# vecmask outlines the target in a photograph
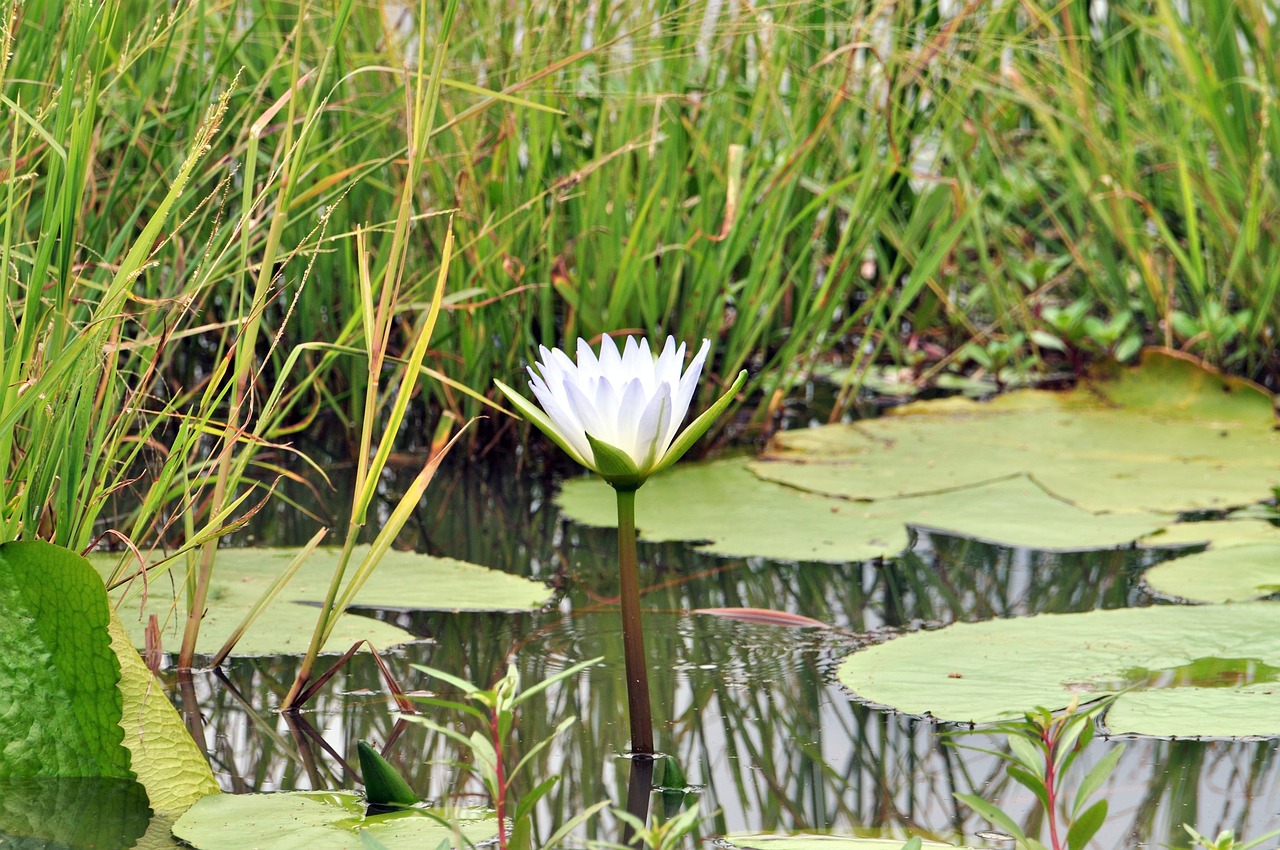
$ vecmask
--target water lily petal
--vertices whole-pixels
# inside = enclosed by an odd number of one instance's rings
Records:
[[[646,393],[652,393],[655,385],[653,359],[649,349],[647,340],[639,340],[635,337],[628,336],[626,341],[621,364],[621,368],[628,378],[637,378],[641,380]]]
[[[619,353],[616,343],[612,337],[606,334],[603,338],[598,362],[600,376],[606,379],[610,379],[621,386],[621,381],[617,378],[624,373],[623,358]],[[626,343],[630,344],[632,338],[628,337]]]
[[[562,399],[530,368],[530,387],[543,410],[547,415],[549,422],[565,442],[572,446],[579,457],[586,458],[591,457],[590,446],[586,439],[585,427],[579,418],[567,404],[567,399]]]
[[[600,376],[600,365],[594,352],[587,341],[583,338],[579,337],[577,341],[577,364],[573,370],[578,379],[586,381]],[[564,359],[568,362],[568,357],[564,354]],[[610,339],[606,336],[606,340]]]
[[[673,395],[672,418],[668,426],[668,433],[664,435],[664,447],[669,446],[674,439],[679,428],[686,416],[698,383],[702,369],[710,351],[710,339],[704,339],[700,348],[679,381],[679,385]]]
[[[634,457],[640,469],[648,473],[665,450],[667,445],[664,440],[672,414],[672,404],[671,385],[663,383],[638,416],[637,441]]]
[[[595,400],[587,394],[589,387],[581,387],[573,381],[566,379],[562,384],[570,408],[578,417],[582,423],[587,434],[594,435],[598,438],[611,430],[605,426],[600,413],[595,406]]]
[[[637,377],[630,380],[626,383],[620,402],[616,408],[617,414],[616,440],[610,444],[626,452],[639,464],[643,463],[639,447],[646,432],[642,420],[649,395],[641,379]]]
[[[714,404],[700,415],[687,427],[681,431],[650,472],[652,474],[661,471],[679,460],[710,427],[713,422],[722,413],[745,384],[747,379],[747,370],[742,370],[733,384]]]

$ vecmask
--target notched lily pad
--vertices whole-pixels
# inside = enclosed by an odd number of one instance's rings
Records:
[[[269,847],[273,850],[362,850],[366,845],[361,835],[366,832],[389,850],[418,850],[437,847],[452,838],[452,830],[440,820],[447,813],[437,810],[410,809],[368,816],[363,798],[348,792],[293,792],[272,794],[218,795],[200,800],[173,825],[173,835],[201,850],[241,850],[252,847]],[[488,810],[463,810],[448,813],[467,839],[474,843],[496,836],[496,820]]]
[[[952,722],[986,724],[1016,718],[1036,706],[1062,710],[1074,700],[1084,702],[1117,695],[1104,720],[1110,732],[1183,737],[1280,736],[1280,604],[1242,603],[1225,605],[1166,606],[1020,618],[950,626],[934,631],[912,633],[850,655],[839,668],[838,679],[863,699],[914,715]]]
[[[911,498],[862,502],[821,496],[759,479],[748,472],[748,462],[740,459],[686,465],[650,480],[637,494],[637,523],[645,540],[702,540],[704,550],[713,554],[838,562],[856,561],[897,555],[909,546],[908,526],[958,535],[1009,546],[1023,546],[1050,551],[1081,551],[1121,547],[1162,527],[1169,518],[1147,512],[1096,515],[1052,497],[1024,475],[977,486]],[[617,524],[612,491],[598,480],[583,478],[565,483],[557,503],[571,518],[589,525],[610,526]]]
[[[1264,598],[1280,591],[1280,529],[1262,520],[1225,520],[1178,524],[1142,540],[1144,545],[1166,547],[1198,544],[1207,545],[1207,549],[1164,562],[1146,571],[1144,578],[1152,590],[1163,595],[1195,602],[1216,603]]]
[[[543,583],[451,559],[394,551],[386,554],[356,598],[356,606],[383,609],[470,611],[534,610],[546,603],[552,593]],[[277,598],[242,637],[235,650],[237,655],[302,654],[306,649],[339,554],[337,549],[321,548],[314,551]],[[197,651],[214,653],[295,555],[297,550],[272,548],[218,549],[205,615],[201,625]],[[150,577],[144,609],[141,578],[113,597],[124,599],[117,611],[135,645],[144,645],[147,614],[156,613],[162,626],[162,646],[175,652],[182,639],[185,606],[175,606],[175,597],[185,600],[183,565],[175,565],[167,572]],[[353,614],[342,615],[325,649],[332,652],[344,651],[357,640],[367,639],[380,649],[416,639],[412,634],[392,624]],[[120,555],[92,555],[95,566],[106,575],[119,561]],[[353,572],[363,550],[358,549],[347,573]]]
[[[781,434],[751,470],[760,477],[816,493],[870,501],[915,496],[971,487],[1011,476],[1028,475],[1054,497],[1094,513],[1142,510],[1176,512],[1226,508],[1265,499],[1280,478],[1280,441],[1270,395],[1254,384],[1213,373],[1187,357],[1160,350],[1147,350],[1140,367],[1096,376],[1066,393],[1023,389],[982,404],[958,398],[908,404],[879,419]]]

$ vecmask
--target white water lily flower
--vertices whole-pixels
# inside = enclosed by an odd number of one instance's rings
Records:
[[[585,340],[578,339],[576,364],[562,350],[540,347],[541,360],[529,368],[530,386],[542,410],[500,381],[494,382],[524,415],[581,464],[603,476],[613,486],[623,489],[637,489],[647,477],[677,461],[707,429],[745,382],[746,372],[742,372],[729,391],[683,432],[681,428],[711,346],[706,339],[682,375],[685,346],[668,337],[659,357],[653,357],[647,341],[628,336],[621,354],[612,338],[605,335],[598,358]]]

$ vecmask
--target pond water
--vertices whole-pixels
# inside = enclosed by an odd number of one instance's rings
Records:
[[[1007,779],[1001,762],[979,751],[1001,743],[987,736],[964,736],[950,746],[946,728],[861,704],[834,680],[835,666],[851,649],[901,630],[992,618],[1155,604],[1141,586],[1141,572],[1164,555],[1135,549],[1078,555],[1043,553],[921,533],[906,556],[885,561],[840,565],[710,557],[685,544],[640,545],[641,576],[658,748],[677,757],[699,793],[708,836],[735,831],[830,831],[842,834],[925,834],[978,847],[1008,848],[984,821],[955,802],[953,792],[976,793],[1025,820],[1034,809],[1032,795]],[[387,661],[406,691],[439,686],[409,666],[419,662],[487,686],[513,662],[529,685],[581,660],[603,655],[604,662],[534,700],[519,718],[519,747],[543,741],[566,716],[579,718],[536,765],[536,778],[558,773],[563,779],[537,814],[541,836],[598,800],[626,801],[626,708],[616,590],[616,543],[613,530],[585,528],[560,517],[553,504],[556,479],[524,470],[518,456],[477,463],[452,461],[441,471],[400,544],[544,580],[557,589],[553,603],[539,613],[370,613],[405,624],[424,640],[387,653]],[[364,653],[345,666],[296,720],[274,712],[298,665],[294,658],[234,659],[222,672],[200,671],[181,681],[171,674],[172,695],[206,749],[222,787],[236,792],[352,787],[357,740],[385,743],[396,731],[393,708],[370,657]],[[1130,740],[1106,788],[1111,814],[1094,848],[1186,846],[1184,822],[1211,836],[1228,827],[1252,837],[1280,827],[1280,774],[1275,741]],[[410,726],[396,737],[389,757],[423,796],[483,803],[478,782],[457,793],[457,747],[421,726]],[[298,545],[316,529],[315,521],[286,508],[257,518],[252,542]],[[832,630],[785,628],[696,613],[695,608],[773,608],[825,621]],[[1175,685],[1188,675],[1271,676],[1275,671],[1250,669],[1245,658],[1205,671],[1133,671],[1150,686]],[[580,838],[615,838],[616,823],[607,815],[593,821]],[[1117,744],[1098,739],[1081,760],[1086,768]],[[339,492],[343,469],[330,468]],[[388,478],[389,498],[402,482]]]

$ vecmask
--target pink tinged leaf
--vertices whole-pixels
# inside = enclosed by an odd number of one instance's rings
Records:
[[[738,607],[727,607],[723,608],[707,608],[693,609],[693,613],[706,614],[745,622],[782,627],[801,628],[815,628],[834,629],[830,624],[797,614],[769,609]]]

